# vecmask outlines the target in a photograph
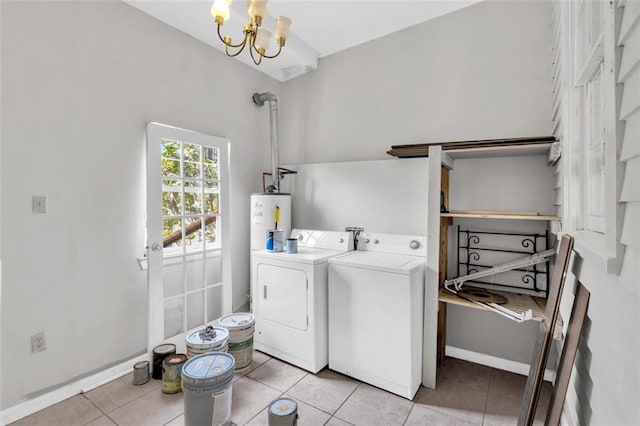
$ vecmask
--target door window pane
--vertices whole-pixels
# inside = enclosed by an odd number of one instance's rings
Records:
[[[201,147],[202,146],[188,143],[183,143],[183,169],[184,167],[183,175],[186,177],[201,177]]]
[[[192,329],[204,323],[204,291],[200,291],[187,295],[187,330]]]
[[[165,331],[165,338],[172,337],[185,331],[183,327],[184,305],[183,297],[176,297],[165,301],[164,327]]]
[[[217,318],[222,314],[222,257],[220,253],[211,251],[219,248],[218,228],[220,193],[220,161],[220,149],[190,142],[171,139],[161,139],[163,241],[165,261],[163,272],[165,338],[172,337]]]

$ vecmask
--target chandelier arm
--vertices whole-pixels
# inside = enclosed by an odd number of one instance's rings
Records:
[[[280,54],[282,50],[282,46],[279,46],[278,52],[273,55],[260,54],[260,56],[265,58],[272,59],[276,57]]]
[[[235,46],[236,48],[239,47],[241,48],[235,53],[230,53],[229,50],[230,46],[229,46],[225,44],[225,53],[230,57],[235,57],[239,55],[244,49],[246,45],[247,44],[243,44],[239,46]]]
[[[263,55],[254,48],[253,41],[250,41],[249,51],[250,53],[251,58],[255,65],[260,65],[260,64],[262,61]],[[254,54],[254,51],[255,49],[259,56],[259,59],[256,61]]]
[[[219,38],[225,45],[226,46],[233,48],[244,47],[245,44],[247,40],[247,34],[245,31],[243,41],[235,45],[230,43],[227,43],[221,33],[220,28],[221,30],[221,25],[217,23],[217,33],[219,37]]]

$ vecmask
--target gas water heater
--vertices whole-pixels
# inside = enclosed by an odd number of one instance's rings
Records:
[[[277,229],[283,231],[285,238],[289,238],[291,231],[291,195],[283,193],[257,193],[251,195],[251,226],[250,230],[251,250],[261,250],[266,248],[267,231]]]

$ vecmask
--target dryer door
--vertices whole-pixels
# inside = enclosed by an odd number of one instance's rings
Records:
[[[257,313],[263,319],[273,321],[286,326],[303,331],[307,331],[308,323],[308,304],[307,300],[308,290],[307,276],[305,271],[266,264],[258,264],[257,269],[258,294],[255,296],[257,300]]]

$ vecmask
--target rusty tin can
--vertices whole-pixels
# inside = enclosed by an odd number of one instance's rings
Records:
[[[184,354],[174,354],[166,357],[163,361],[163,373],[162,378],[163,382],[162,387],[162,392],[166,394],[171,394],[180,392],[182,389],[181,369],[188,357]]]

